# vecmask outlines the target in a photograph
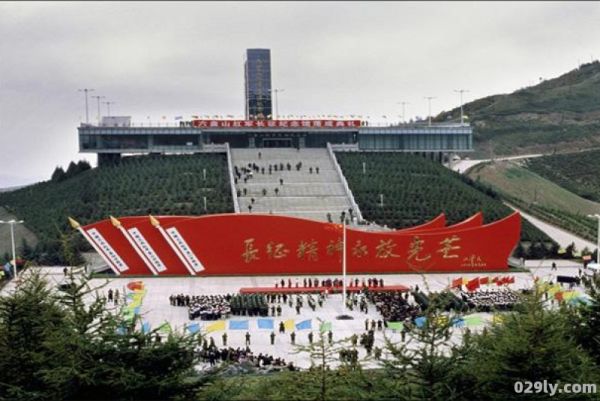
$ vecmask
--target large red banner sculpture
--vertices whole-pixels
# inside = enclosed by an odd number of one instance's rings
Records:
[[[516,213],[497,221],[482,226],[483,216],[479,213],[462,222],[446,227],[443,214],[427,223],[409,229],[373,232],[340,225],[286,216],[251,214],[225,214],[194,217],[187,216],[129,217],[108,219],[82,227],[71,221],[99,253],[116,274],[129,275],[268,275],[291,274],[335,274],[341,271],[342,251],[346,250],[348,274],[367,273],[425,272],[479,271],[507,269],[507,261],[520,236],[520,215]],[[342,240],[346,228],[346,245]]]

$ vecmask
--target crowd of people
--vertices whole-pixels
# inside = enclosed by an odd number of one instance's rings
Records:
[[[188,308],[188,315],[190,320],[194,320],[199,317],[202,320],[217,320],[229,317],[232,312],[231,301],[232,297],[230,294],[224,295],[209,295],[193,296],[181,294],[176,295],[172,295],[169,297],[171,306],[179,306]]]
[[[320,287],[333,288],[343,287],[343,280],[339,278],[333,278],[321,279],[314,277],[316,278],[304,278],[302,283],[296,278],[293,285],[292,278],[277,280],[274,285],[275,288],[300,288],[300,284],[302,284],[302,288],[316,288]],[[383,279],[373,278],[364,279],[354,278],[353,280],[351,277],[347,283],[347,288],[370,288],[368,289],[384,287],[384,283]]]
[[[394,321],[392,322],[414,321],[422,311],[419,306],[409,303],[409,293],[395,292],[385,292],[369,291],[367,294],[367,298],[374,304],[378,312],[382,315],[385,322]]]
[[[297,171],[301,170],[303,166],[302,162],[298,162],[293,167],[291,163],[275,163],[264,166],[260,166],[254,162],[250,162],[245,165],[238,166],[234,166],[234,182],[236,185],[242,181],[245,185],[253,178],[255,174],[267,174],[271,175],[275,172],[292,171],[292,167]],[[237,196],[239,197],[248,195],[248,188],[237,189]],[[320,169],[317,165],[316,167],[309,167],[308,170],[309,174],[319,174]],[[251,202],[248,206],[248,211],[251,212],[254,204],[256,202],[256,198],[252,197]],[[280,188],[276,186],[273,190],[275,196],[279,195]],[[265,188],[261,189],[262,196],[267,196],[269,191]],[[279,181],[280,186],[284,186],[284,180],[280,176]],[[262,155],[259,151],[258,155],[260,160]]]
[[[241,364],[248,363],[257,368],[262,368],[266,369],[271,368],[281,369],[286,368],[290,370],[295,370],[295,369],[292,363],[286,364],[285,359],[269,355],[260,353],[256,356],[247,346],[245,349],[228,347],[218,348],[213,345],[204,348],[199,351],[201,360],[207,363],[211,366],[215,366],[216,364],[221,362],[226,363],[234,363]]]
[[[519,302],[519,294],[507,289],[502,290],[484,290],[473,292],[467,292],[461,291],[460,295],[463,301],[471,308],[483,312],[489,312],[493,310],[509,310],[513,308],[515,304]]]
[[[231,297],[231,306],[232,314],[237,316],[241,315],[246,316],[268,316],[268,312],[269,310],[265,295],[259,294],[237,294]]]

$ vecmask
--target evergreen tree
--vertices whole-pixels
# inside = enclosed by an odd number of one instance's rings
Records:
[[[56,168],[51,176],[51,180],[55,182],[59,182],[63,181],[66,177],[65,171],[61,168],[63,167],[58,166]]]
[[[470,382],[473,386],[467,387],[471,393],[468,398],[482,400],[507,400],[515,397],[515,382],[533,382],[546,380],[550,383],[594,383],[598,379],[597,370],[589,356],[575,342],[567,314],[561,310],[549,310],[544,307],[540,292],[524,298],[516,313],[508,314],[503,323],[494,325],[483,333],[474,337],[474,346],[462,351],[467,355],[467,364],[462,368],[463,382]],[[576,400],[591,399],[582,394],[556,394],[552,399],[569,399]],[[544,400],[549,395],[541,393],[528,394],[520,394],[519,399]]]
[[[386,347],[391,357],[383,360],[383,366],[391,380],[385,392],[392,394],[395,399],[406,400],[450,400],[461,399],[460,391],[450,385],[454,372],[461,362],[458,353],[447,351],[452,349],[452,326],[455,315],[442,313],[446,302],[444,295],[440,294],[432,294],[428,307],[424,312],[425,321],[421,328],[409,323],[405,323],[409,329],[406,342],[394,344],[386,338]]]
[[[576,336],[577,341],[594,359],[596,364],[600,367],[600,276],[596,274],[592,277],[584,277],[583,283],[589,296],[589,303],[580,305],[572,311],[574,312],[574,319],[577,323],[573,326],[573,331]]]

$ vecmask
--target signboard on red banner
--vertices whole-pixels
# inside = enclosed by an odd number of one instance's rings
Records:
[[[356,128],[361,126],[361,120],[258,120],[191,120],[192,127],[203,128]]]

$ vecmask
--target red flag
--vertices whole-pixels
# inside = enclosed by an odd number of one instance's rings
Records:
[[[507,284],[514,284],[515,282],[515,276],[510,276],[507,282]]]
[[[491,283],[496,283],[498,280],[499,278],[500,277],[496,276],[492,278]]]
[[[487,276],[483,277],[482,276],[479,280],[480,285],[484,285],[489,283],[489,277]]]
[[[461,286],[463,282],[462,276],[458,278],[453,280],[452,283],[451,288],[457,288]]]
[[[480,285],[478,276],[468,282],[466,285],[468,291],[475,291]]]

